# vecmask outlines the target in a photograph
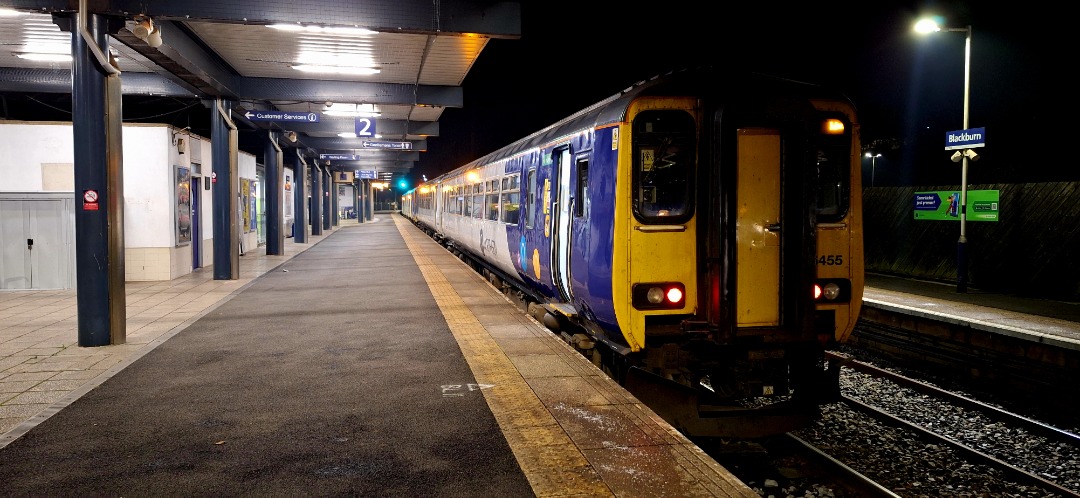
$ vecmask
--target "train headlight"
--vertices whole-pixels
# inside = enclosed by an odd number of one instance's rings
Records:
[[[829,280],[821,280],[814,283],[813,288],[813,296],[816,303],[832,303],[849,302],[851,297],[851,286],[850,281],[843,279],[831,279]]]
[[[641,310],[664,309],[682,309],[685,305],[685,287],[682,283],[674,282],[662,282],[660,283],[642,283],[634,284],[632,291],[632,303],[635,308]]]

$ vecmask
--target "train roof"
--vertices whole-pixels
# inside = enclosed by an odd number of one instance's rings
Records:
[[[640,81],[618,93],[596,103],[529,135],[439,176],[425,183],[435,183],[481,165],[487,164],[511,157],[523,152],[549,144],[583,129],[597,127],[624,121],[630,101],[640,95],[663,92],[667,94],[683,92],[692,92],[697,95],[704,91],[716,96],[736,92],[760,94],[768,90],[781,89],[792,96],[826,98],[850,101],[840,92],[829,90],[819,85],[752,72],[725,71],[712,66],[702,66],[662,74]]]

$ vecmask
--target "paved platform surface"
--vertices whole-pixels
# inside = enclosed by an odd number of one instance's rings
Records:
[[[246,255],[240,259],[241,280],[216,282],[206,270],[169,282],[128,285],[128,343],[115,346],[78,348],[74,291],[0,292],[0,477],[5,494],[35,496],[288,495],[480,496],[758,496],[534,320],[521,313],[484,280],[402,218],[383,214],[375,222],[342,226],[303,245],[287,243],[287,256]]]
[[[506,299],[434,242],[399,217],[382,213],[373,223],[348,222],[301,245],[287,238],[285,256],[266,256],[264,247],[241,256],[239,280],[215,280],[207,268],[169,282],[127,282],[127,342],[119,346],[78,347],[75,291],[0,291],[0,478],[5,496],[330,494],[556,496],[757,496],[533,320],[512,310]],[[1043,341],[1080,344],[1080,305],[983,292],[957,293],[951,285],[868,274],[865,303],[958,320]]]
[[[965,293],[957,292],[955,285],[867,273],[864,294],[864,306],[877,307],[908,314],[924,316],[967,325],[973,328],[1049,344],[1067,349],[1080,350],[1080,303],[1040,299],[985,291],[969,287]]]

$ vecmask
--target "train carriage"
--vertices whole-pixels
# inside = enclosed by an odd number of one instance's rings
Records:
[[[853,105],[843,96],[822,87],[764,76],[701,68],[675,72],[647,80],[536,133],[423,184],[403,196],[403,214],[543,311],[540,317],[651,408],[681,430],[695,436],[754,437],[784,432],[807,423],[837,390],[836,367],[824,361],[824,348],[848,338],[858,316],[863,278],[858,125]]]

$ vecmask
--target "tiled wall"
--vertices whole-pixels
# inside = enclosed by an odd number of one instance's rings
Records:
[[[173,248],[164,248],[144,247],[142,248],[125,248],[125,272],[127,281],[167,281],[172,279],[173,257]],[[188,260],[190,264],[190,247]]]

